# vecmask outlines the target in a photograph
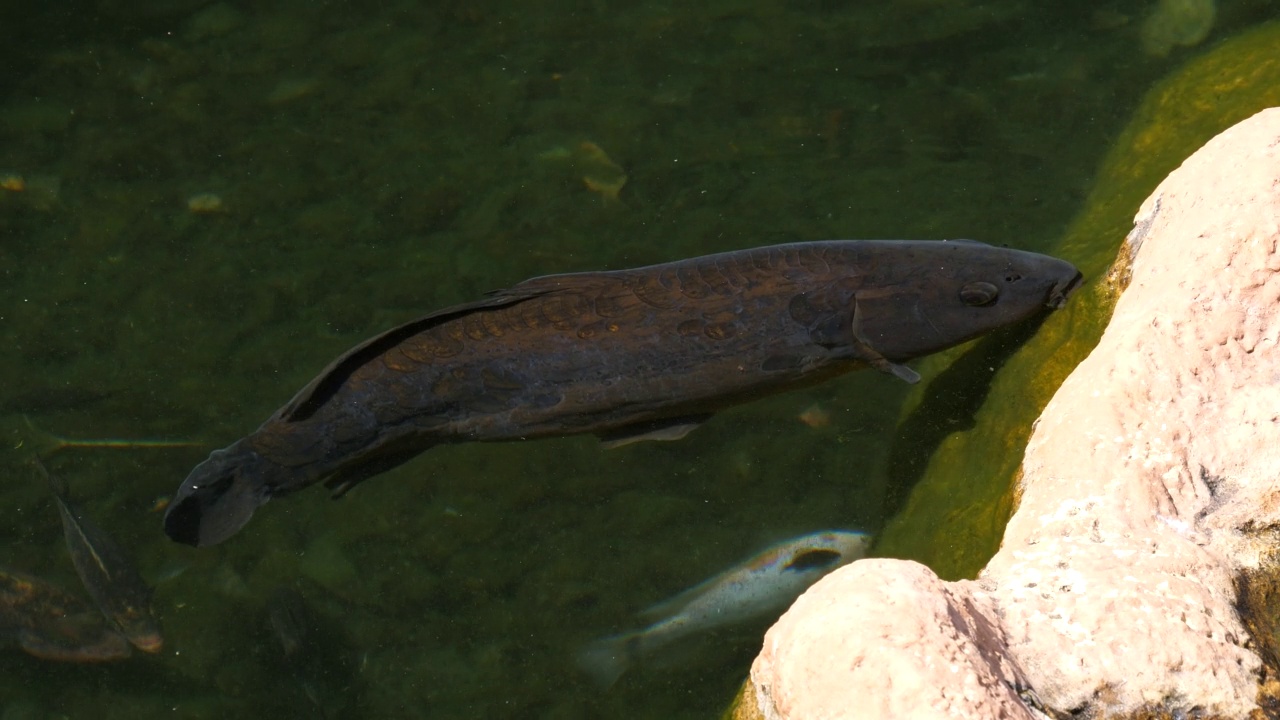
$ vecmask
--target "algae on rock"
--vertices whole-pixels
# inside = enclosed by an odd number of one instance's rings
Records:
[[[906,407],[900,428],[894,453],[898,457],[931,454],[921,474],[896,480],[907,488],[901,506],[882,532],[875,554],[921,561],[945,579],[973,578],[997,550],[1008,518],[1016,506],[1019,468],[1032,425],[1062,381],[1096,344],[1110,316],[1119,287],[1107,280],[1108,272],[1143,200],[1179,163],[1216,134],[1267,107],[1280,105],[1280,22],[1253,29],[1192,60],[1151,89],[1103,163],[1083,209],[1051,253],[1075,263],[1085,275],[1087,283],[1067,305],[1047,318],[1034,337],[1011,353],[993,377],[985,363],[970,363],[963,378],[950,369],[940,376],[945,382],[931,382],[916,388]],[[969,426],[955,431],[936,427],[937,404],[958,382],[991,385]],[[951,365],[969,349],[985,350],[993,357],[1003,357],[997,337],[985,348],[968,346],[926,360],[922,365],[926,378]],[[935,433],[913,431],[934,422]]]
[[[981,363],[971,363],[969,382],[991,384],[973,421],[960,431],[934,435],[933,446],[900,430],[895,456],[932,453],[922,471],[907,479],[911,485],[898,514],[885,526],[874,555],[912,559],[925,563],[944,579],[974,577],[996,551],[1017,501],[1019,470],[1031,427],[1058,386],[1099,340],[1124,283],[1123,274],[1107,271],[1127,264],[1127,257],[1114,262],[1141,203],[1174,168],[1216,134],[1267,107],[1280,106],[1280,57],[1273,52],[1280,43],[1280,21],[1253,29],[1192,60],[1151,89],[1105,159],[1085,206],[1051,253],[1076,263],[1088,281],[1067,307],[1052,314],[1029,341],[1017,348],[992,377],[981,377]],[[917,387],[904,410],[901,429],[928,425],[920,416],[937,407],[945,386],[957,378],[943,375],[973,348],[1000,357],[1000,349],[964,346],[925,360],[919,366],[925,376],[944,379]],[[734,720],[752,720],[763,717],[748,681],[722,717]],[[1280,684],[1270,678],[1260,701],[1267,707],[1276,707]],[[1242,588],[1241,603],[1258,605],[1256,587],[1252,597]]]

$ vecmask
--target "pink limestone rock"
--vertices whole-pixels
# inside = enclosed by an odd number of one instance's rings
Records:
[[[1261,112],[1217,136],[1170,174],[1139,210],[1123,253],[1131,258],[1131,279],[1097,348],[1066,380],[1039,419],[1024,456],[1020,503],[1006,530],[1001,548],[976,581],[943,582],[921,564],[892,560],[863,560],[831,574],[808,591],[768,633],[745,696],[762,717],[794,720],[852,718],[986,718],[1103,717],[1153,711],[1232,717],[1255,715],[1263,664],[1237,612],[1234,581],[1276,551],[1273,528],[1280,525],[1280,147],[1280,107]]]
[[[820,586],[804,594],[767,634],[763,649],[752,669],[758,704],[766,718],[910,718],[914,717],[1033,718],[1017,692],[1028,686],[1005,652],[1003,631],[992,621],[987,599],[975,596],[964,584],[945,583],[925,566],[909,561],[875,559],[859,561],[822,581]]]

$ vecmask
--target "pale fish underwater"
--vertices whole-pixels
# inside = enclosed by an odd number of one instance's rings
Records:
[[[872,538],[866,533],[845,531],[824,531],[805,535],[773,545],[759,554],[639,614],[653,623],[642,629],[590,642],[578,655],[578,666],[603,686],[611,686],[632,665],[675,641],[703,631],[781,612],[809,587],[830,572],[865,555]]]
[[[141,577],[124,551],[114,540],[87,518],[83,511],[69,499],[67,484],[62,478],[51,473],[37,456],[34,462],[51,486],[63,525],[66,544],[74,566],[85,588],[106,619],[136,648],[149,653],[159,653],[163,646],[163,639],[159,625],[151,611],[151,588]]]

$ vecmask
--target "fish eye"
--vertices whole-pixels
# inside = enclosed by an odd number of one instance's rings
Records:
[[[962,302],[969,306],[979,307],[988,305],[995,301],[999,293],[998,289],[994,284],[983,281],[975,281],[964,284],[959,292],[959,296]]]

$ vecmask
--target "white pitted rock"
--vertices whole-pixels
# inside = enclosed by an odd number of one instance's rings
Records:
[[[924,566],[907,560],[862,560],[831,575],[801,597],[766,635],[763,649],[751,670],[758,703],[766,718],[821,718],[825,719],[946,717],[983,719],[1032,717],[1016,693],[1025,683],[1003,652],[1004,640],[983,599],[973,597],[965,585],[945,583]]]
[[[1066,380],[1041,417],[1024,455],[1022,497],[998,552],[976,582],[943,583],[912,562],[863,561],[839,570],[810,589],[769,633],[751,674],[760,711],[768,718],[1026,717],[1027,706],[1014,707],[1010,689],[1027,682],[1044,705],[1061,712],[1127,713],[1148,705],[1239,718],[1254,710],[1261,665],[1236,612],[1234,578],[1257,565],[1269,542],[1260,529],[1280,524],[1280,134],[1280,110],[1271,108],[1216,136],[1167,178],[1141,208],[1126,251],[1133,252],[1132,277],[1097,348]],[[974,617],[990,624],[983,637],[1001,639],[990,646],[974,638]]]

